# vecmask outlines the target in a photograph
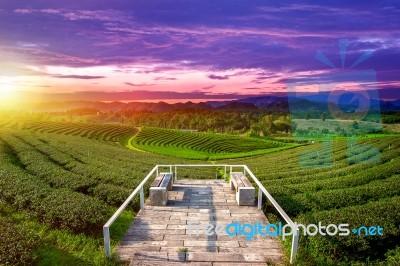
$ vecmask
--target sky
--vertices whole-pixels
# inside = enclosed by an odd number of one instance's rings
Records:
[[[300,90],[316,90],[318,81],[335,83],[336,73],[372,70],[373,78],[368,77],[363,88],[386,90],[386,97],[390,98],[390,91],[399,94],[400,82],[400,1],[305,1],[191,0],[117,0],[113,1],[97,0],[48,1],[44,0],[9,0],[0,2],[0,99],[9,101],[19,99],[97,100],[187,101],[234,99],[274,93],[285,93],[293,80],[306,79]]]

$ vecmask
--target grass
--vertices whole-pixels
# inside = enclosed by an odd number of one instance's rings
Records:
[[[182,248],[178,248],[177,251],[179,253],[188,253],[189,252],[189,248],[185,247],[180,247]]]
[[[127,146],[141,150],[182,158],[201,160],[217,160],[229,158],[236,158],[259,155],[291,148],[298,146],[298,144],[288,143],[258,138],[242,137],[218,134],[191,132],[184,132],[179,130],[145,127],[140,130],[138,134],[131,138]]]
[[[115,257],[109,258],[106,257],[103,250],[103,242],[100,235],[75,234],[67,230],[63,230],[55,229],[43,224],[24,213],[16,212],[6,204],[0,202],[0,207],[1,215],[10,218],[14,223],[24,227],[27,230],[34,233],[38,239],[40,239],[38,246],[32,253],[35,258],[34,265],[58,265],[62,266],[77,265],[107,265],[111,266],[124,265],[124,263],[118,261]],[[120,217],[111,228],[111,234],[113,237],[111,244],[113,249],[115,248],[129,226],[135,214],[127,210]]]

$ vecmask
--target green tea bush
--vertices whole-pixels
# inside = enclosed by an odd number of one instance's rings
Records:
[[[107,217],[111,214],[110,208],[98,200],[81,194],[63,189],[50,192],[43,200],[35,203],[36,216],[42,221],[58,228],[64,228],[79,232],[80,231],[84,231],[91,232],[100,230]]]
[[[330,211],[312,212],[299,216],[296,220],[296,222],[307,224],[311,223],[316,224],[320,222],[325,225],[330,224],[349,224],[349,229],[357,228],[361,226],[379,226],[383,228],[383,236],[374,236],[358,235],[351,232],[349,236],[323,236],[319,235],[306,237],[304,241],[310,250],[317,250],[325,254],[326,258],[334,261],[339,260],[351,261],[352,260],[365,260],[368,256],[371,260],[383,257],[387,248],[394,248],[400,243],[398,242],[400,231],[400,197],[398,196],[362,205],[353,206]],[[319,256],[316,252],[313,256]]]
[[[64,122],[38,121],[29,121],[25,123],[24,128],[33,131],[43,133],[53,133],[86,137],[106,141],[111,141],[115,142],[120,140],[123,137],[128,134],[135,134],[136,129],[125,125],[117,124],[106,124],[86,123]]]
[[[367,184],[350,188],[326,190],[315,192],[281,196],[275,197],[281,204],[285,206],[285,211],[292,215],[296,215],[313,210],[322,210],[337,209],[349,206],[365,204],[371,201],[377,200],[388,197],[400,195],[400,176],[395,177],[384,180],[375,181]]]
[[[37,177],[26,173],[19,167],[11,163],[10,159],[7,155],[7,151],[4,145],[0,141],[0,162],[1,166],[0,173],[0,199],[10,204],[20,210],[28,211],[27,212],[52,226],[60,228],[67,228],[76,231],[92,230],[94,228],[98,229],[102,222],[106,220],[110,213],[110,208],[99,200],[82,194],[64,189],[58,189],[50,188],[44,181]]]
[[[128,197],[133,190],[134,189],[130,190],[122,187],[109,184],[100,184],[90,190],[91,193],[96,197],[106,202],[111,205],[118,206],[122,204]]]
[[[265,153],[270,151],[279,150],[296,146],[296,144],[285,143],[277,141],[254,138],[234,136],[195,132],[184,132],[180,130],[148,127],[143,127],[139,133],[130,141],[133,146],[142,150],[179,157],[194,159],[216,159],[241,157]]]
[[[36,257],[34,250],[39,244],[38,239],[33,232],[29,231],[22,227],[14,224],[13,225],[12,221],[5,218],[0,217],[0,226],[1,230],[0,237],[0,265],[8,265],[12,266],[27,265],[32,265]]]

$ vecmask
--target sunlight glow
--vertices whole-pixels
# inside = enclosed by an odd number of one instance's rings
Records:
[[[0,77],[0,101],[6,101],[10,99],[12,95],[12,92],[15,91],[16,87],[14,83],[12,78],[8,77]]]

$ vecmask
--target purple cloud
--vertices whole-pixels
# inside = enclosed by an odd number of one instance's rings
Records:
[[[208,75],[209,80],[210,79],[217,80],[225,80],[229,79],[229,76],[228,75],[222,76],[220,76],[212,74],[210,75]]]
[[[211,85],[209,86],[203,87],[199,90],[209,90],[215,87],[215,85]]]
[[[314,58],[316,50],[321,50],[337,66],[341,65],[337,40],[343,38],[350,39],[346,63],[354,62],[365,50],[374,50],[373,56],[352,70],[375,69],[380,83],[385,85],[399,83],[400,43],[400,4],[395,1],[374,1],[366,5],[359,1],[340,1],[325,3],[315,0],[295,4],[265,3],[258,1],[237,1],[230,3],[219,1],[194,1],[154,0],[149,2],[120,0],[112,3],[104,0],[94,1],[55,1],[31,0],[28,6],[18,1],[4,1],[0,5],[2,19],[0,21],[0,56],[16,54],[22,63],[31,62],[38,67],[53,66],[83,67],[92,66],[116,66],[121,67],[133,65],[151,65],[152,67],[131,70],[137,74],[157,74],[156,80],[181,81],[179,76],[168,77],[166,71],[183,69],[225,71],[235,69],[258,69],[269,74],[252,77],[254,85],[268,83],[273,73],[283,73],[292,76],[302,72],[328,69]],[[212,74],[204,77],[206,81],[228,80],[233,76],[250,76],[248,70],[229,75]],[[275,77],[281,85],[285,78]],[[132,84],[127,86],[145,86],[150,84]]]
[[[97,76],[81,75],[63,75],[57,74],[55,75],[50,75],[50,76],[55,78],[70,79],[100,79],[107,78],[104,76]]]
[[[138,87],[149,86],[153,86],[157,84],[144,84],[146,83],[140,84],[136,84],[128,82],[123,83],[129,86]]]
[[[162,80],[166,81],[171,80],[177,80],[177,78],[169,77],[155,77],[154,80],[158,81]]]
[[[113,92],[95,91],[82,91],[71,93],[44,93],[24,92],[24,96],[33,100],[38,99],[42,101],[57,101],[61,99],[64,101],[87,100],[92,101],[121,101],[152,100],[156,99],[173,100],[182,99],[189,100],[187,99],[202,100],[213,100],[217,99],[221,100],[245,98],[258,96],[255,94],[248,94],[226,93],[210,93],[198,91],[185,92],[165,91],[134,90],[136,91]]]
[[[259,90],[263,88],[255,87],[247,87],[245,88],[241,88],[244,90]]]

